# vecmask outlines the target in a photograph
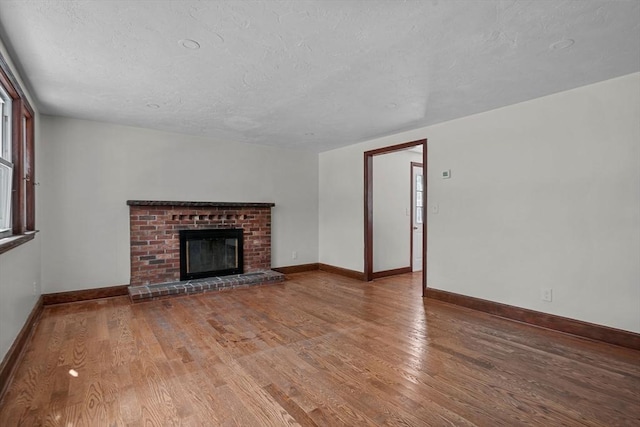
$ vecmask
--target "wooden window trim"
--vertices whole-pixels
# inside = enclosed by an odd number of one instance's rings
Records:
[[[12,236],[0,238],[0,254],[32,239],[35,233],[35,138],[35,113],[4,57],[0,53],[0,84],[12,99],[12,116],[11,155],[13,166],[13,176],[11,194]]]
[[[14,235],[6,238],[0,239],[0,255],[23,244],[31,240],[33,240],[37,231],[32,232],[28,232],[24,234],[20,235]]]
[[[26,182],[25,191],[26,216],[25,221],[26,231],[35,231],[35,188],[37,184],[35,180],[35,137],[34,114],[28,105],[23,103],[23,108],[22,115],[26,122],[26,152],[24,157],[25,175]]]
[[[13,235],[21,235],[26,231],[23,219],[23,210],[25,194],[23,182],[24,172],[24,161],[22,118],[22,100],[18,98],[13,100],[12,113],[13,118],[12,123],[12,153],[13,169],[12,206],[11,210],[13,230]]]

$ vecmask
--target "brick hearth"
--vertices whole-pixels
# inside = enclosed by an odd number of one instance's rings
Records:
[[[271,209],[274,203],[239,203],[205,202],[153,201],[129,200],[130,214],[131,272],[131,285],[136,286],[180,281],[179,230],[193,229],[236,228],[243,228],[244,250],[244,273],[270,270],[271,264]]]
[[[169,297],[214,291],[221,291],[231,289],[245,288],[251,286],[273,284],[282,282],[285,278],[284,274],[269,270],[269,271],[258,272],[235,275],[169,283],[128,287],[129,296],[132,302],[141,302]]]

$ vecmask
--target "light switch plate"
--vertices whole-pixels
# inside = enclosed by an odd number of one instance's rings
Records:
[[[449,169],[447,170],[443,170],[442,173],[442,179],[447,179],[451,178],[451,170]]]

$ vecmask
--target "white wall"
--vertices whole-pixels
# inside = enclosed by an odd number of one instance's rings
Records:
[[[41,293],[40,260],[40,238],[37,234],[35,239],[10,250],[0,255],[0,292],[2,296],[0,300],[0,361],[2,360],[13,343],[35,305]]]
[[[4,358],[24,324],[38,299],[41,293],[40,242],[40,236],[36,235],[35,239],[25,243],[0,255],[0,361]],[[40,117],[32,99],[27,92],[27,97],[31,105],[35,110],[35,147],[36,181],[40,178],[40,174],[38,169],[41,158],[40,153],[40,138],[39,123]],[[8,63],[22,88],[26,92],[26,88],[1,41],[0,42],[0,51]],[[40,196],[36,187],[36,226],[39,227],[40,212],[39,208]]]
[[[439,214],[433,215],[428,208],[428,283],[431,287],[640,333],[640,146],[640,72],[488,112],[327,152],[320,154],[320,262],[362,271],[363,251],[362,153],[367,150],[428,137],[428,205],[439,204]],[[540,291],[544,287],[553,288],[553,302],[541,302]],[[452,169],[452,179],[439,179],[440,171]]]
[[[318,262],[318,167],[316,154],[253,145],[216,142],[205,138],[83,120],[47,116],[42,118],[43,154],[44,160],[40,166],[43,210],[42,218],[43,284],[45,293],[127,284],[130,280],[128,199],[242,202],[274,202],[272,222],[272,267]],[[298,259],[292,260],[292,251],[297,251]]]
[[[411,200],[410,196],[411,188],[411,162],[422,162],[422,154],[406,150],[375,156],[373,158],[373,272],[377,272],[406,267],[410,267],[410,237],[411,229],[410,218]]]

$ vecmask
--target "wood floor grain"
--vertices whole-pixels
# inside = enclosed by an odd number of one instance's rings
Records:
[[[640,426],[640,352],[560,334],[420,297],[420,275],[408,274],[367,283],[320,271],[291,274],[284,284],[189,296],[131,305],[126,296],[47,307],[12,384],[0,406],[0,426],[330,426],[349,425],[458,426],[625,426]]]

